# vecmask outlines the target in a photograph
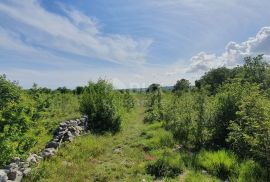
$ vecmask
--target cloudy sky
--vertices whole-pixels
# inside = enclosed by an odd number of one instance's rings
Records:
[[[206,71],[212,68],[223,66],[231,67],[242,64],[243,57],[263,53],[267,60],[270,56],[270,0],[264,0],[237,0],[110,0],[15,0],[0,0],[0,74],[6,74],[10,80],[18,80],[22,86],[27,88],[32,86],[33,82],[37,83],[41,86],[55,88],[59,86],[66,86],[72,88],[78,85],[85,85],[87,81],[102,78],[110,80],[117,88],[138,87],[144,87],[154,82],[164,85],[173,85],[178,79],[185,78],[192,82],[198,78]]]

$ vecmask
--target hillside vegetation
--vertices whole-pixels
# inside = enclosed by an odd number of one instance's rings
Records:
[[[230,69],[223,67],[211,70],[205,74],[191,86],[189,81],[185,79],[178,80],[172,91],[165,90],[158,84],[153,84],[144,92],[138,93],[132,93],[128,90],[115,90],[111,84],[104,80],[100,80],[96,83],[90,82],[86,87],[78,87],[72,91],[63,87],[53,91],[43,88],[39,88],[35,85],[30,90],[22,90],[17,83],[11,82],[2,75],[0,81],[0,149],[2,154],[0,158],[1,165],[3,165],[13,157],[18,156],[22,157],[31,151],[37,151],[49,141],[56,127],[60,121],[77,117],[83,114],[88,116],[88,128],[89,132],[70,143],[63,143],[56,156],[41,161],[23,181],[78,181],[185,181],[189,182],[214,181],[261,182],[270,180],[270,67],[263,59],[263,55],[245,58],[245,65]]]

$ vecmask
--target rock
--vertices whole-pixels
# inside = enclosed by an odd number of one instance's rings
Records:
[[[205,170],[201,170],[201,173],[206,174],[207,174],[209,173]]]
[[[114,148],[113,151],[113,153],[121,153],[122,152],[121,148]]]
[[[53,141],[49,142],[46,146],[46,148],[53,148],[57,149],[60,145],[60,143],[58,142]]]
[[[23,171],[23,175],[26,176],[31,172],[31,168],[25,168]]]
[[[66,122],[62,122],[61,124],[60,122],[60,127],[64,127],[63,128],[67,127],[67,123]]]
[[[21,171],[15,169],[11,169],[7,174],[8,178],[8,180],[17,181],[15,182],[19,182],[23,179],[22,178],[23,175]]]
[[[80,126],[75,126],[76,130],[81,131],[83,131],[83,128]]]
[[[38,155],[36,154],[30,154],[28,158],[26,159],[26,163],[27,161],[30,165],[33,164],[37,164],[39,159],[38,160]]]
[[[18,166],[20,163],[20,158],[18,157],[14,157],[12,160],[12,162],[17,164]]]
[[[42,156],[45,158],[50,157],[54,155],[55,155],[56,150],[53,148],[47,148],[42,152]]]
[[[23,169],[24,168],[29,167],[29,163],[27,162],[20,162],[19,167],[19,169]]]
[[[14,163],[10,163],[10,164],[5,166],[5,169],[10,170],[14,169],[18,169],[19,168],[18,164]]]
[[[0,169],[0,182],[6,182],[8,180],[7,171],[2,169]]]
[[[68,132],[64,134],[63,141],[72,141],[74,136],[72,134],[69,130]]]

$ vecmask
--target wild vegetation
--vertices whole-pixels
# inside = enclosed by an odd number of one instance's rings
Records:
[[[89,133],[76,139],[71,143],[64,144],[57,154],[50,159],[41,162],[24,181],[64,181],[68,179],[75,181],[152,181],[160,179],[167,181],[214,181],[225,180],[242,182],[243,181],[270,181],[270,67],[264,60],[262,54],[256,57],[247,57],[243,66],[230,69],[224,67],[213,69],[206,73],[192,86],[188,80],[184,79],[179,80],[171,91],[165,90],[158,84],[151,84],[146,92],[134,93],[128,90],[115,90],[111,84],[104,80],[100,80],[95,83],[90,81],[86,87],[78,87],[74,90],[70,90],[64,87],[54,90],[39,88],[36,84],[30,89],[24,90],[15,82],[11,82],[4,76],[0,76],[0,148],[1,152],[0,163],[2,166],[13,157],[18,156],[22,157],[30,151],[38,151],[50,138],[58,123],[65,119],[76,118],[83,114],[88,116],[89,128]]]

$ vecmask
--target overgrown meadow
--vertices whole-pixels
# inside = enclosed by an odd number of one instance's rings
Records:
[[[89,132],[70,143],[63,144],[56,155],[43,161],[38,165],[34,166],[30,174],[23,179],[27,181],[64,181],[68,178],[72,181],[153,181],[157,180],[194,182],[226,180],[230,181],[249,182],[270,181],[270,173],[270,67],[264,60],[262,54],[255,57],[246,57],[244,65],[229,69],[224,67],[213,69],[206,73],[192,87],[188,80],[184,79],[177,81],[172,90],[163,88],[158,84],[153,84],[145,91],[115,90],[111,84],[104,80],[100,80],[96,83],[90,82],[86,87],[78,87],[74,90],[70,90],[64,87],[53,90],[39,87],[35,84],[31,89],[24,90],[15,82],[11,82],[4,76],[0,76],[0,152],[1,150],[0,165],[4,165],[16,156],[23,158],[30,152],[39,152],[51,138],[55,129],[61,121],[87,115]]]

